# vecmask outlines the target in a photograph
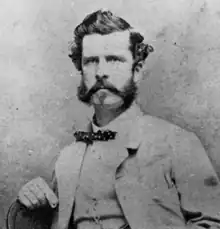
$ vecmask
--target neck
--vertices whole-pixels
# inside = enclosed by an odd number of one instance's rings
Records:
[[[102,127],[108,124],[109,123],[121,114],[124,111],[118,110],[111,110],[98,106],[94,106],[95,113],[94,116],[94,121],[96,125]]]
[[[118,107],[120,108],[109,109],[99,105],[94,105],[95,114],[94,115],[94,121],[97,126],[102,127],[108,124],[116,118],[121,114],[126,111],[125,109]],[[134,106],[133,104],[132,106]]]

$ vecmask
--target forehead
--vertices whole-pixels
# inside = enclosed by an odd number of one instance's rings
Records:
[[[85,36],[83,40],[83,55],[86,56],[97,56],[111,54],[120,55],[126,55],[130,53],[129,48],[130,42],[129,37],[129,31],[124,31],[122,32],[114,32],[110,34],[106,35],[102,35],[96,34]]]

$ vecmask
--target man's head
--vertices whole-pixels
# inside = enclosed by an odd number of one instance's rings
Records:
[[[144,37],[139,33],[134,31],[132,27],[124,20],[114,15],[109,11],[98,10],[85,18],[82,23],[77,26],[74,33],[74,40],[71,49],[71,54],[69,55],[75,65],[76,69],[80,71],[82,76],[80,85],[78,88],[78,98],[83,102],[89,105],[94,104],[100,104],[108,106],[117,106],[119,105],[125,108],[128,108],[136,97],[137,89],[138,73],[149,53],[153,51],[153,47],[143,43]]]

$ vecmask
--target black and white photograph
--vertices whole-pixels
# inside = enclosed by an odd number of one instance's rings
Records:
[[[50,0],[0,0],[0,208],[0,229],[220,229],[220,0]]]

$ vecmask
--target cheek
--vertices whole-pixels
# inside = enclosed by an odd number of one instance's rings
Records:
[[[117,87],[119,88],[123,87],[126,82],[130,79],[132,73],[131,70],[131,66],[130,64],[120,63],[118,64],[112,64],[111,69],[109,76],[109,81]]]
[[[83,78],[85,83],[89,88],[93,86],[96,81],[96,77],[95,79],[96,73],[96,67],[91,65],[92,66],[89,66],[83,67]]]

